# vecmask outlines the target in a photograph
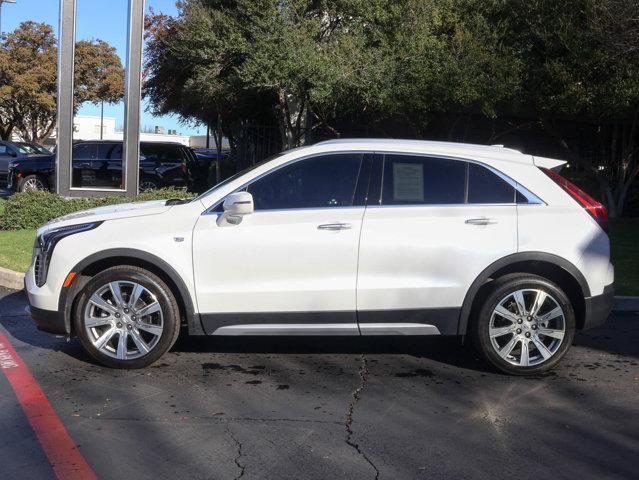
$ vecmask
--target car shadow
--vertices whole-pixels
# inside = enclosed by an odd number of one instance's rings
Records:
[[[243,354],[255,353],[264,354],[335,354],[408,355],[479,372],[494,372],[491,368],[479,358],[470,344],[460,337],[420,336],[373,336],[369,337],[345,336],[252,337],[248,336],[237,337],[189,336],[183,330],[171,351],[178,353],[220,353]],[[96,363],[82,348],[76,337],[69,341],[63,336],[39,331],[25,310],[27,303],[24,291],[8,293],[0,298],[0,324],[17,340],[34,347],[60,352],[80,360]],[[574,344],[614,354],[639,358],[639,313],[615,313],[614,320],[598,328],[577,334]]]

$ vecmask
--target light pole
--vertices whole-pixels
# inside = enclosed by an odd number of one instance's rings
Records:
[[[2,7],[4,3],[10,3],[15,4],[17,0],[0,0],[0,37],[2,34],[2,21],[1,23],[2,17]]]

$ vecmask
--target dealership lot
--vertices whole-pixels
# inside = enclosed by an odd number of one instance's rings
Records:
[[[628,478],[636,475],[636,456],[639,444],[639,316],[634,313],[615,313],[606,326],[578,335],[575,346],[556,370],[541,378],[514,378],[493,373],[452,338],[183,338],[157,364],[145,370],[121,371],[106,369],[91,362],[78,343],[37,331],[26,313],[26,300],[23,293],[0,290],[0,329],[32,373],[91,468],[101,478],[174,478],[482,478],[493,475],[527,478]],[[0,456],[5,478],[50,478],[54,474],[5,376],[0,374],[0,423],[3,441]]]

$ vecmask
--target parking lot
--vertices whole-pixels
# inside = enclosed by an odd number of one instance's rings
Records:
[[[77,343],[37,331],[27,314],[24,294],[0,290],[0,330],[23,360],[92,470],[100,478],[380,478],[384,479],[419,478],[636,478],[639,439],[639,317],[635,313],[614,314],[606,326],[577,336],[574,347],[557,370],[541,378],[514,378],[491,372],[453,338],[181,338],[173,350],[150,369],[130,371],[109,370],[91,362]],[[54,473],[6,377],[0,374],[0,422],[3,443],[0,456],[3,478],[52,478]]]

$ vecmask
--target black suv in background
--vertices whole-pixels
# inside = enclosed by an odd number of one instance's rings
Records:
[[[5,185],[8,180],[8,165],[15,160],[44,155],[51,155],[50,151],[40,145],[29,142],[18,142],[0,141],[0,185]]]
[[[165,187],[184,187],[189,185],[189,169],[198,161],[190,148],[177,143],[159,142],[140,142],[140,161],[139,184],[141,191]],[[73,163],[72,186],[76,188],[122,188],[122,141],[78,141],[73,146]],[[8,187],[16,191],[23,191],[29,189],[53,189],[55,182],[55,155],[16,159],[9,164]]]

